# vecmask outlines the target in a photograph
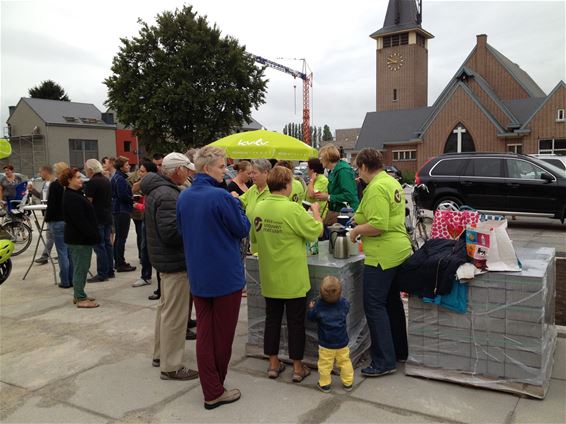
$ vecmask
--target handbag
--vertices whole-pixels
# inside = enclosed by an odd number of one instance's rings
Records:
[[[458,239],[466,229],[467,225],[476,224],[480,218],[479,212],[472,210],[463,210],[459,211],[445,210],[435,210],[431,231],[431,238],[454,239]]]
[[[339,212],[328,210],[327,214],[326,215],[323,220],[323,224],[326,226],[330,226],[336,223],[337,223],[337,219],[339,215]]]

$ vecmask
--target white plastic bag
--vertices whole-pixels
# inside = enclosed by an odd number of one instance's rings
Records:
[[[520,271],[521,268],[511,241],[507,232],[507,220],[501,220],[497,221],[491,220],[476,223],[475,228],[468,226],[467,243],[468,252],[470,252],[470,248],[468,244],[469,239],[473,239],[474,231],[476,239],[481,239],[482,235],[488,236],[487,239],[486,265],[488,271]]]

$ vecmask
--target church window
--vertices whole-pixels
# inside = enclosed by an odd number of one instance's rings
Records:
[[[398,99],[397,93],[397,89],[393,89],[393,101],[397,101]]]
[[[416,150],[396,150],[392,152],[393,154],[393,161],[407,161],[416,160]]]
[[[402,45],[407,45],[408,43],[408,33],[405,33],[401,34],[396,34],[388,36],[383,37],[383,47],[390,47]]]
[[[475,151],[475,146],[472,138],[467,129],[460,123],[452,130],[446,142],[444,149],[444,153],[452,153],[471,152]]]
[[[566,139],[540,139],[539,142],[539,147],[538,154],[545,154],[566,155]]]
[[[563,109],[558,109],[557,113],[557,117],[556,120],[559,121],[565,121],[565,110]]]
[[[507,147],[507,151],[511,153],[522,154],[522,144],[508,144]]]
[[[425,39],[421,34],[417,34],[416,37],[416,44],[422,47],[425,47]]]

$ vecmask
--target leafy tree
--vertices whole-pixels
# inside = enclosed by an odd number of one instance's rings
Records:
[[[234,131],[246,121],[250,121],[252,109],[263,103],[266,87],[264,76],[264,67],[256,67],[254,60],[236,40],[230,36],[222,37],[216,25],[210,26],[205,16],[198,16],[191,6],[184,6],[179,10],[163,12],[156,17],[156,24],[151,26],[139,18],[141,28],[138,35],[130,39],[122,38],[119,51],[112,61],[112,75],[103,81],[108,88],[107,105],[116,111],[120,122],[133,128],[145,136],[147,151],[168,151],[207,144]]]
[[[328,125],[324,125],[323,133],[322,138],[323,141],[332,141],[333,139],[333,138],[332,134]]]
[[[28,91],[29,96],[32,98],[46,99],[64,101],[70,101],[70,100],[62,87],[58,84],[51,80],[46,80],[41,82],[38,86],[31,88]]]

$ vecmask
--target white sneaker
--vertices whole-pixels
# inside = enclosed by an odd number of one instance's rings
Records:
[[[151,284],[151,280],[145,280],[141,278],[140,278],[134,282],[132,286],[133,287],[140,287],[145,285],[149,285]]]

